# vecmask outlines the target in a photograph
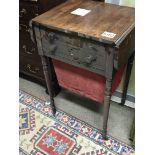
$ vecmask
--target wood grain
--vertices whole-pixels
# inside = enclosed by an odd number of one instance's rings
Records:
[[[59,29],[59,31],[62,31],[68,33],[74,32],[78,35],[85,37],[89,37],[95,40],[102,42],[113,44],[117,44],[119,40],[121,40],[124,35],[128,35],[133,28],[135,24],[134,22],[135,14],[135,9],[133,8],[121,6],[105,3],[99,1],[81,0],[68,0],[68,1],[43,14],[33,19],[33,22],[36,22],[47,27],[55,29]],[[77,9],[77,8],[88,9],[86,10],[91,10],[91,12],[84,16],[80,16],[71,14],[71,12]],[[101,34],[106,31],[111,32],[116,34],[115,38],[110,38],[101,36]]]

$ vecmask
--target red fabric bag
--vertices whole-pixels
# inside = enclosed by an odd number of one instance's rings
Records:
[[[104,95],[105,85],[106,80],[105,77],[98,74],[93,73],[84,69],[79,68],[65,63],[57,60],[52,59],[53,63],[57,77],[58,81],[60,86],[69,90],[96,101],[102,103],[104,99]],[[124,70],[125,67],[123,66],[122,68],[115,73],[112,83],[112,93],[115,91],[119,84],[121,80]]]

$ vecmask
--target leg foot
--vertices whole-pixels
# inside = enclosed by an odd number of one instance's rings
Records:
[[[103,130],[102,135],[103,133],[103,138],[104,140],[108,140],[107,134],[107,130]]]
[[[53,112],[54,117],[56,113],[56,107],[55,106],[54,99],[51,99],[51,105]]]
[[[50,102],[53,112],[54,116],[56,112],[56,109],[54,103],[54,98],[55,94],[53,89],[52,86],[52,72],[51,74],[52,70],[54,73],[53,69],[54,69],[51,63],[50,58],[43,56],[41,56],[41,57],[43,68],[44,73],[47,86],[47,90],[49,94],[50,98]]]
[[[110,105],[111,91],[112,79],[107,79],[106,82],[106,88],[105,93],[104,106],[103,117],[104,115],[103,120],[103,139],[107,140],[107,127],[109,112]]]
[[[45,90],[46,94],[48,94],[49,95],[47,87]]]

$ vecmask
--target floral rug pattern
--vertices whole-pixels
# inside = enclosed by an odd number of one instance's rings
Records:
[[[102,139],[102,135],[101,131],[74,117],[58,109],[54,118],[51,107],[47,105],[45,101],[39,99],[25,92],[20,90],[19,93],[19,132],[20,136],[19,143],[19,154],[22,155],[134,155],[134,149],[131,147],[119,141],[112,137],[108,136],[108,140],[106,141]]]

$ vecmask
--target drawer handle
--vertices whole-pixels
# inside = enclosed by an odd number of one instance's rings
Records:
[[[84,63],[88,65],[89,65],[94,61],[96,60],[96,57],[92,55],[87,56],[89,57],[84,58]]]
[[[32,48],[31,51],[28,51],[26,45],[23,45],[24,52],[31,55],[32,54],[35,52],[35,48]]]
[[[31,36],[31,26],[30,28],[27,26],[23,24],[20,24],[19,29],[20,30],[22,30],[22,26],[26,32],[30,33]]]
[[[53,44],[54,45],[50,45],[49,48],[49,49],[51,53],[55,52],[55,51],[57,47],[57,46]]]
[[[39,68],[37,67],[33,68],[35,69],[33,70],[31,65],[29,64],[27,64],[27,67],[30,72],[36,74],[39,70]]]
[[[20,30],[22,30],[22,26],[26,31],[28,27],[26,25],[22,24],[20,24],[19,29]]]
[[[49,36],[50,41],[54,41],[55,37],[55,34],[53,32],[49,32],[51,33],[48,33],[48,38]]]
[[[23,8],[20,12],[19,17],[22,18],[26,13],[27,15],[27,13],[26,9]]]

